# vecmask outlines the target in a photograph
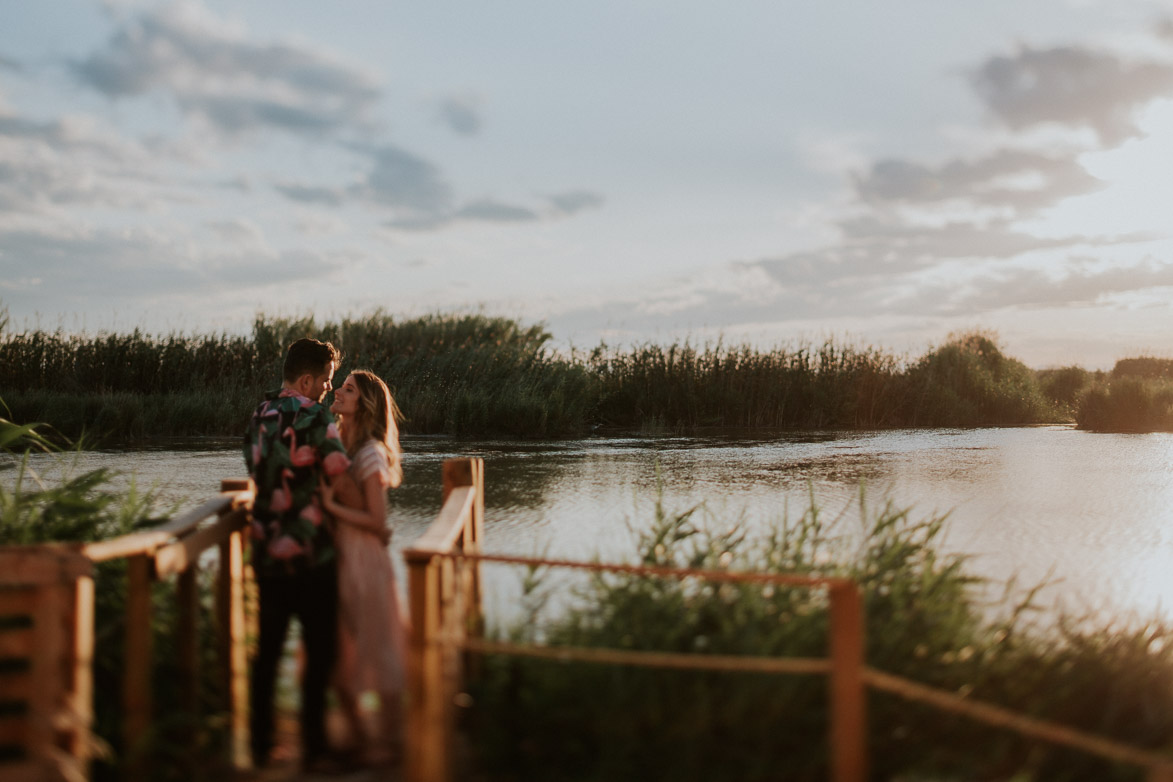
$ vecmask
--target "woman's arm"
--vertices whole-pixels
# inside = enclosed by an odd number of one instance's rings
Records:
[[[365,508],[356,508],[339,502],[335,495],[336,487],[323,483],[321,489],[321,495],[324,508],[339,522],[349,524],[389,540],[391,531],[386,527],[386,488],[379,473],[375,472],[368,476],[362,483],[360,488],[365,502]]]

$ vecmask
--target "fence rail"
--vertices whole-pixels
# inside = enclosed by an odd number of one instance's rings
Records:
[[[124,769],[127,779],[150,778],[142,752],[154,718],[150,680],[152,657],[151,589],[153,583],[175,575],[181,702],[187,712],[197,714],[199,666],[198,622],[200,610],[197,576],[203,552],[219,548],[215,618],[222,681],[230,717],[230,762],[240,768],[248,763],[247,681],[243,595],[243,530],[251,508],[253,491],[249,481],[224,480],[220,495],[158,527],[95,543],[0,547],[0,686],[0,777],[6,780],[86,780],[94,752],[92,666],[94,647],[94,565],[117,559],[127,560],[124,667],[122,700]]]

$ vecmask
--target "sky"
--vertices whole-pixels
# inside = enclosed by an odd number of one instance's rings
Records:
[[[1007,352],[1033,366],[1109,368],[1118,357],[1173,354],[1173,0],[828,0],[816,3],[683,0],[310,1],[0,0],[0,318],[9,330],[247,332],[257,314],[333,318],[382,310],[400,318],[436,312],[482,312],[546,324],[559,347],[675,341],[773,346],[832,339],[917,355],[955,332],[993,331]]]

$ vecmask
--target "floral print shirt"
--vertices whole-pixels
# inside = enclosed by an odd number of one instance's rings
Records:
[[[293,575],[333,561],[336,555],[332,535],[317,494],[320,477],[337,475],[347,470],[350,464],[333,418],[325,407],[287,388],[268,394],[254,412],[244,439],[244,456],[248,471],[257,486],[251,529],[253,567],[258,575]]]

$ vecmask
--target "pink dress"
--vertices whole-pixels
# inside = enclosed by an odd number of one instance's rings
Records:
[[[404,686],[406,665],[406,614],[400,602],[390,553],[378,536],[342,522],[337,526],[335,541],[339,557],[340,643],[339,665],[340,683],[356,694],[371,690],[382,693],[401,692]],[[377,473],[385,487],[390,482],[390,466],[387,455],[375,440],[367,440],[352,456],[351,474],[360,487],[369,476]]]

